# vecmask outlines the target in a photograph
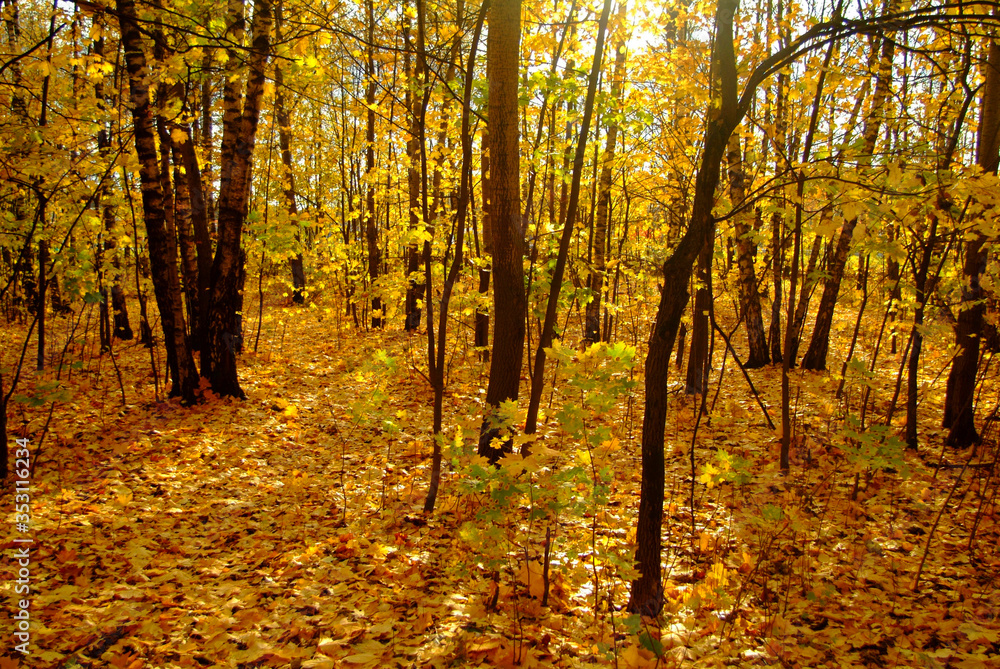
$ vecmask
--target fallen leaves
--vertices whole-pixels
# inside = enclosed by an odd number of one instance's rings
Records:
[[[475,378],[458,378],[445,413],[453,417],[438,513],[426,516],[418,509],[426,486],[430,393],[421,379],[401,368],[381,373],[365,351],[390,346],[389,355],[404,357],[405,338],[351,332],[361,342],[349,351],[338,351],[318,332],[286,344],[287,359],[246,358],[248,402],[213,399],[188,409],[171,401],[130,406],[106,424],[98,382],[79,400],[98,414],[60,416],[52,428],[63,434],[36,478],[37,590],[34,666],[153,667],[242,666],[348,667],[486,665],[515,667],[613,664],[620,667],[709,666],[725,662],[819,666],[833,662],[893,666],[990,667],[1000,646],[996,509],[987,508],[979,517],[979,548],[971,554],[966,540],[978,509],[969,501],[944,517],[921,594],[908,589],[941,500],[958,470],[933,471],[914,461],[911,479],[876,473],[851,500],[854,478],[839,471],[833,445],[804,465],[785,478],[773,464],[773,434],[762,425],[758,409],[723,391],[732,418],[704,424],[697,448],[695,534],[688,495],[693,407],[681,406],[668,427],[668,479],[664,523],[664,613],[658,621],[634,619],[625,612],[634,538],[638,449],[616,413],[601,419],[614,436],[588,445],[570,439],[554,421],[545,425],[509,489],[460,490],[480,420]],[[572,501],[557,518],[518,507],[529,488],[535,499]],[[507,495],[515,510],[478,520],[493,490]],[[554,530],[547,607],[543,607],[545,523]],[[140,351],[121,351],[119,364],[134,375],[149,360]],[[594,502],[594,472],[606,471],[606,500]],[[773,370],[760,370],[765,390],[777,387]],[[828,419],[835,409],[819,402],[816,415]],[[290,324],[307,329],[307,318],[290,315]],[[317,360],[308,367],[289,365],[294,360]],[[0,657],[0,669],[20,665]]]

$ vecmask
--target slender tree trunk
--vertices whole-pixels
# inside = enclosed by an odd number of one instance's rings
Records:
[[[886,263],[886,277],[890,288],[886,297],[890,302],[889,322],[892,328],[890,344],[890,353],[894,355],[897,353],[897,327],[894,325],[898,317],[898,307],[901,297],[900,270],[899,261],[892,255],[888,255]],[[887,234],[887,241],[891,244],[895,242],[900,235],[898,225],[890,225]]]
[[[826,360],[829,344],[829,336],[836,304],[858,217],[853,216],[845,220],[833,254],[828,265],[828,276],[817,310],[816,321],[809,346],[801,363],[804,369],[815,370],[826,369]],[[882,41],[879,64],[870,112],[864,123],[863,142],[859,158],[859,168],[863,170],[871,164],[888,97],[892,74],[895,40],[885,37]],[[887,11],[891,14],[894,10],[898,0],[891,0]]]
[[[813,289],[816,281],[810,278],[814,275],[815,270],[821,252],[823,239],[822,235],[816,235],[813,241],[807,266],[802,278],[802,288],[796,304],[792,325],[793,329],[790,341],[790,358],[792,368],[796,365],[798,351],[801,339],[801,335]],[[821,213],[821,219],[824,223],[832,214],[832,209],[828,207]]]
[[[471,165],[473,152],[470,122],[472,89],[474,81],[474,67],[477,49],[489,1],[485,1],[481,8],[474,32],[465,74],[461,130],[462,168],[457,209],[455,255],[442,287],[436,347],[433,333],[429,337],[430,376],[434,392],[433,427],[434,442],[430,484],[424,507],[425,512],[431,512],[435,505],[439,486],[442,457],[442,428],[443,398],[445,387],[445,355],[447,343],[447,327],[450,300],[453,290],[462,270],[466,216],[469,207],[471,187],[471,171],[467,168]],[[429,271],[425,267],[425,279],[427,284],[428,330],[432,331]]]
[[[36,312],[38,317],[37,336],[37,351],[36,362],[38,371],[44,370],[45,366],[46,336],[46,297],[48,285],[47,274],[47,267],[49,263],[48,242],[44,238],[38,240],[38,279],[37,284],[38,288]],[[45,217],[45,197],[40,195],[40,217],[43,221]]]
[[[370,283],[372,316],[371,327],[377,329],[383,327],[383,307],[377,282],[381,272],[381,249],[379,245],[375,206],[376,172],[375,159],[375,113],[376,91],[374,56],[374,0],[366,0],[366,86],[365,99],[367,108],[366,119],[366,156],[365,183],[366,197],[365,220],[365,233],[368,257],[368,271]]]
[[[772,249],[772,279],[774,286],[774,298],[772,303],[768,336],[772,364],[783,364],[782,345],[781,308],[783,303],[784,283],[784,266],[786,242],[785,235],[786,222],[783,213],[777,211],[771,215]],[[772,141],[775,151],[774,164],[776,177],[783,171],[788,160],[787,112],[788,74],[781,72],[777,76],[775,96],[775,135]],[[784,3],[779,1],[777,5],[777,21],[780,33],[785,36],[786,30],[782,25],[784,14]],[[784,193],[779,193],[778,197],[784,199]]]
[[[787,316],[782,367],[782,427],[780,453],[780,466],[783,471],[788,471],[790,464],[791,426],[790,380],[788,375],[794,364],[794,351],[793,340],[796,336],[796,290],[798,286],[802,236],[803,205],[805,193],[806,174],[800,167],[796,176],[795,221],[793,232],[793,249],[788,297]],[[811,153],[817,127],[826,75],[834,52],[835,42],[830,42],[817,82],[815,95],[800,164],[807,164],[812,157]]]
[[[423,136],[423,101],[426,94],[426,68],[423,30],[418,30],[417,43],[413,46],[410,34],[409,18],[404,26],[405,56],[405,67],[409,80],[405,96],[405,104],[409,118],[408,136],[406,144],[408,200],[408,227],[411,237],[407,244],[406,257],[406,268],[408,283],[405,304],[405,331],[414,331],[419,328],[421,319],[420,300],[424,290],[423,279],[419,278],[422,254],[416,238],[421,226],[421,192],[420,155],[419,138]],[[415,53],[416,59],[415,67],[411,70],[411,59]],[[419,13],[424,0],[417,0]]]
[[[125,295],[122,286],[121,262],[117,249],[117,219],[114,209],[110,203],[110,188],[106,183],[101,189],[97,205],[101,212],[104,230],[101,246],[102,266],[105,254],[109,255],[112,268],[111,287],[108,292],[103,265],[99,271],[102,294],[100,306],[102,329],[102,348],[110,348],[112,335],[124,341],[131,340],[134,335],[130,325]],[[98,152],[106,158],[111,156],[111,139],[106,125],[103,121],[97,136]],[[103,110],[106,104],[103,82],[97,81],[94,86],[96,98],[99,108]],[[105,42],[102,36],[94,42],[93,49],[96,57],[103,59]],[[103,25],[103,17],[94,16],[99,25]]]
[[[213,151],[214,147],[213,132],[212,99],[212,49],[205,49],[202,61],[201,106],[201,142],[205,164],[202,173],[204,187],[203,192],[203,199],[205,211],[205,219],[211,231],[216,231],[216,205],[213,188],[214,180],[212,172]],[[207,317],[208,297],[206,293],[205,305]]]
[[[134,141],[139,162],[144,218],[147,234],[155,295],[158,303],[168,353],[178,361],[175,392],[185,403],[194,403],[198,380],[193,358],[185,334],[185,325],[177,269],[176,248],[168,234],[163,192],[161,186],[148,84],[148,73],[143,45],[133,0],[116,0],[129,81],[130,98],[134,125]]]
[[[8,404],[3,381],[3,374],[0,372],[0,480],[6,480],[9,473],[9,458],[7,424],[7,406]]]
[[[241,278],[245,276],[244,255],[241,244],[243,227],[248,213],[250,181],[253,155],[265,80],[264,69],[270,52],[271,6],[269,0],[255,0],[251,43],[247,59],[248,71],[245,100],[242,92],[243,82],[238,73],[241,57],[235,48],[230,50],[224,89],[223,137],[220,158],[220,185],[218,203],[218,239],[211,274],[211,303],[207,325],[207,339],[202,355],[203,375],[209,378],[213,391],[222,396],[245,397],[237,376],[236,356],[242,347],[241,316]],[[226,34],[235,44],[242,43],[245,23],[243,0],[229,0],[230,26]]]
[[[482,199],[482,238],[483,242],[478,270],[478,291],[481,302],[485,302],[487,298],[492,270],[493,241],[492,230],[492,196],[489,177],[490,169],[489,138],[487,127],[487,132],[483,132],[481,141]],[[486,309],[481,307],[476,309],[475,316],[475,346],[482,350],[482,362],[489,362],[490,355],[489,344],[490,322],[490,312]]]
[[[544,382],[545,350],[551,347],[558,307],[558,300],[578,211],[583,170],[598,81],[602,64],[605,38],[612,0],[605,0],[599,23],[595,53],[589,80],[579,140],[576,148],[567,214],[565,219],[555,266],[551,279],[545,317],[535,355],[530,396],[525,428],[526,434],[535,434],[538,413]]]
[[[729,138],[745,112],[738,103],[736,61],[733,43],[733,21],[739,0],[719,0],[716,16],[716,35],[713,59],[713,74],[720,91],[719,106],[710,108],[700,165],[697,174],[689,226],[672,254],[663,264],[663,287],[645,362],[645,403],[642,438],[642,480],[637,525],[636,561],[640,576],[632,584],[628,611],[648,615],[657,615],[664,604],[661,578],[661,531],[664,495],[664,438],[667,402],[667,377],[671,352],[688,297],[687,287],[693,263],[706,244],[714,224],[712,210],[721,169],[721,161],[727,149]]]
[[[171,153],[174,167],[174,221],[180,253],[184,295],[186,300],[190,337],[193,350],[200,350],[200,339],[199,334],[202,328],[200,320],[200,306],[199,273],[197,248],[193,234],[191,197],[189,184],[183,169],[183,161],[178,142],[171,137],[168,141],[172,149]]]
[[[706,366],[709,349],[709,335],[710,329],[709,312],[713,298],[712,273],[712,264],[714,253],[714,226],[698,258],[697,286],[692,319],[691,342],[687,371],[685,392],[691,395],[703,393],[707,380],[705,376]]]
[[[980,440],[975,425],[974,395],[978,371],[980,343],[984,330],[985,290],[980,281],[988,260],[989,242],[981,232],[975,231],[973,239],[966,243],[963,270],[963,302],[966,307],[960,312],[955,331],[955,339],[959,352],[954,361],[948,377],[943,426],[949,429],[947,441],[951,445],[963,448]],[[985,80],[977,139],[977,164],[987,173],[996,175],[1000,158],[1000,43],[993,39],[990,44],[984,75]]]
[[[595,343],[601,339],[601,327],[602,295],[604,288],[606,265],[606,248],[607,244],[613,168],[618,132],[618,122],[612,118],[607,121],[607,142],[603,157],[599,182],[597,206],[592,244],[593,253],[588,282],[591,298],[586,307],[584,340],[588,343]],[[624,40],[620,40],[617,46],[611,92],[611,98],[621,104],[626,52]],[[623,1],[618,8],[619,15],[623,20],[626,5]]]
[[[197,328],[192,327],[192,349],[205,352],[206,330],[211,298],[212,244],[209,229],[209,206],[206,199],[208,187],[202,177],[190,130],[186,124],[177,124],[181,137],[174,139],[175,149],[175,161],[179,160],[176,151],[180,153],[180,161],[184,169],[190,203],[191,221],[194,245],[196,250],[197,276]]]
[[[761,306],[754,263],[756,252],[756,246],[751,236],[751,229],[747,222],[747,212],[736,213],[734,224],[736,237],[739,301],[743,323],[747,333],[749,352],[744,367],[751,369],[760,368],[769,362],[767,340],[763,324]],[[727,156],[729,172],[731,201],[734,207],[741,206],[746,196],[745,175],[739,138],[735,133],[730,138]]]
[[[494,299],[494,333],[489,381],[486,396],[486,407],[478,449],[479,454],[496,463],[510,448],[509,441],[498,447],[493,442],[505,426],[499,410],[503,402],[517,400],[523,359],[525,327],[525,296],[523,266],[523,242],[520,232],[519,154],[518,143],[518,76],[521,0],[497,0],[490,6],[487,51],[487,78],[489,82],[488,122],[490,137],[490,210],[493,251]]]
[[[933,252],[937,239],[938,214],[931,214],[930,228],[927,240],[922,240],[924,244],[920,262],[915,273],[915,305],[907,372],[907,389],[905,439],[908,448],[916,450],[918,446],[917,421],[917,405],[919,360],[922,344],[922,329],[925,311],[927,279]],[[939,205],[945,204],[939,200]]]
[[[301,246],[302,242],[297,218],[298,214],[295,189],[295,183],[291,151],[292,133],[290,116],[285,100],[283,69],[280,64],[275,64],[275,117],[278,124],[279,144],[283,170],[283,191],[291,225],[295,226],[295,235],[296,243]],[[293,286],[293,303],[303,304],[306,281],[303,256],[300,248],[289,260]],[[281,41],[282,2],[279,1],[275,9],[275,22],[276,38]]]

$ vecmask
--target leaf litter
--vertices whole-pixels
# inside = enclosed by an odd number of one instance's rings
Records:
[[[472,452],[481,414],[485,373],[470,349],[454,360],[445,410],[450,459],[436,513],[421,514],[429,464],[431,391],[417,370],[423,341],[397,333],[350,333],[347,346],[306,313],[283,312],[297,337],[242,358],[243,402],[212,396],[193,408],[149,399],[148,352],[136,346],[118,349],[130,404],[116,405],[117,382],[107,369],[86,368],[65,382],[73,398],[55,414],[33,485],[32,656],[24,663],[8,650],[0,667],[399,667],[612,665],[619,667],[755,666],[1000,667],[996,444],[947,456],[940,468],[937,453],[905,454],[905,469],[867,466],[843,431],[828,376],[796,373],[802,392],[792,474],[777,470],[777,437],[736,382],[721,387],[719,409],[699,423],[692,520],[690,446],[698,408],[678,394],[666,428],[667,484],[663,532],[664,609],[658,619],[641,619],[626,612],[638,499],[641,396],[624,394],[610,412],[570,413],[565,407],[586,407],[592,386],[558,381],[532,452],[507,484],[478,470]],[[780,370],[755,371],[766,405],[776,408]],[[22,410],[22,435],[40,436],[43,408]],[[9,607],[15,595],[8,581],[2,593]],[[574,420],[590,439],[572,436]]]

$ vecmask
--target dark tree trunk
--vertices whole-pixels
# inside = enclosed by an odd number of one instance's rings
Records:
[[[768,337],[772,364],[778,365],[783,364],[781,314],[784,286],[785,228],[784,215],[780,212],[774,212],[771,217],[772,247],[772,262],[771,266],[774,296],[772,301]],[[788,75],[783,72],[778,75],[776,84],[775,125],[775,136],[773,142],[775,149],[775,175],[780,174],[784,167],[788,148],[786,107],[788,88]],[[779,2],[777,20],[780,25],[783,20],[783,4]]]
[[[607,121],[607,142],[602,161],[600,180],[598,186],[598,198],[592,245],[593,253],[588,284],[592,300],[586,305],[584,338],[587,343],[595,343],[601,339],[601,322],[602,300],[606,267],[606,250],[608,233],[613,167],[618,131],[618,122],[612,118]],[[626,52],[625,45],[622,41],[617,45],[612,83],[611,96],[617,103],[621,101]],[[625,4],[621,3],[619,13],[624,10]]]
[[[508,442],[496,447],[493,442],[504,426],[498,410],[504,401],[517,401],[523,358],[525,327],[525,294],[523,264],[523,243],[520,230],[521,213],[519,187],[518,107],[518,76],[521,0],[497,0],[490,6],[487,51],[487,77],[489,84],[488,122],[490,138],[490,203],[494,288],[494,330],[489,381],[486,396],[486,407],[478,449],[479,453],[495,463],[510,447]]]
[[[797,358],[804,323],[815,280],[810,278],[814,272],[821,252],[823,237],[817,234],[814,239],[806,269],[803,276],[801,292],[795,306],[791,336],[789,346],[790,363],[793,368],[796,364]],[[832,216],[832,210],[828,209],[823,212],[822,217]]]
[[[709,233],[707,241],[698,258],[698,287],[696,291],[692,322],[691,344],[687,370],[685,392],[690,395],[704,393],[706,382],[705,373],[708,360],[710,327],[709,320],[709,312],[713,298],[712,273],[712,263],[714,251],[714,225],[713,230]]]
[[[290,116],[285,100],[283,69],[280,64],[275,64],[275,117],[278,123],[279,137],[283,174],[284,195],[291,225],[295,226],[295,237],[297,244],[301,245],[301,235],[299,229],[294,175],[291,150],[292,133]],[[301,305],[305,301],[306,280],[303,254],[298,250],[289,260],[293,286],[293,302]],[[277,40],[281,40],[282,2],[276,5],[275,19]]]
[[[430,272],[425,266],[425,281],[427,292],[429,374],[434,392],[433,421],[433,435],[434,441],[430,484],[424,506],[425,513],[433,511],[439,486],[442,458],[442,434],[443,397],[445,389],[445,368],[449,306],[453,289],[461,274],[464,255],[464,239],[467,212],[469,207],[471,186],[472,141],[470,128],[471,98],[474,79],[474,64],[487,8],[485,3],[481,8],[475,27],[466,69],[461,126],[462,163],[455,230],[455,254],[442,287],[436,346],[433,332]],[[419,18],[422,22],[423,3],[419,7]]]
[[[918,374],[923,335],[922,328],[925,313],[927,279],[937,235],[938,213],[931,215],[931,224],[928,238],[924,241],[924,246],[920,262],[915,273],[915,306],[911,336],[911,345],[908,362],[905,439],[908,449],[918,449],[917,417]],[[939,207],[944,204],[939,198]]]
[[[418,29],[417,44],[412,44],[408,22],[404,27],[405,67],[407,73],[411,74],[411,59],[415,56],[416,62],[412,70],[412,80],[405,94],[405,104],[409,118],[408,138],[406,143],[408,202],[408,227],[410,234],[415,236],[420,229],[421,191],[422,187],[419,138],[423,136],[423,107],[426,94],[426,67],[423,29]],[[405,331],[419,330],[421,319],[421,297],[424,290],[423,279],[420,274],[422,254],[415,237],[408,242],[405,255],[408,283],[405,301]],[[418,4],[418,13],[422,5]]]
[[[783,364],[782,344],[781,310],[783,291],[783,263],[784,255],[783,230],[783,216],[779,213],[773,213],[772,218],[772,275],[774,295],[772,301],[768,337],[772,364]]]
[[[636,564],[641,576],[632,583],[628,611],[648,615],[657,615],[663,604],[663,589],[661,581],[661,533],[664,487],[664,438],[667,402],[667,377],[671,352],[688,297],[687,287],[693,262],[707,243],[714,226],[712,211],[723,157],[726,151],[729,137],[744,114],[737,100],[737,78],[733,34],[733,21],[739,0],[719,0],[716,18],[716,33],[713,72],[721,93],[721,106],[710,108],[701,161],[696,178],[690,225],[672,254],[663,265],[663,287],[645,365],[645,405],[642,436],[642,482],[637,524]]]
[[[102,337],[102,349],[110,349],[112,336],[124,341],[132,339],[134,335],[130,325],[125,296],[122,287],[121,261],[117,252],[117,241],[116,236],[117,220],[114,209],[109,202],[110,188],[106,185],[101,188],[97,205],[101,212],[104,230],[101,246],[101,259],[102,265],[99,269],[99,281],[101,285],[102,297],[100,305],[100,314]],[[103,156],[110,156],[112,147],[107,125],[102,125],[97,135],[98,152]],[[99,108],[104,109],[106,104],[103,82],[97,81],[94,86],[96,98]],[[110,279],[111,287],[109,292],[103,264],[105,254],[109,255],[113,271]],[[105,44],[103,37],[94,42],[93,49],[96,56],[103,57]],[[103,25],[103,17],[94,16],[99,25]]]
[[[7,400],[3,380],[3,374],[0,372],[0,441],[0,472],[0,481],[5,481],[9,473],[9,456],[7,426]]]
[[[193,350],[200,350],[200,339],[198,335],[201,331],[200,312],[199,272],[196,243],[193,235],[191,197],[189,183],[182,169],[183,160],[179,147],[179,142],[174,140],[171,133],[169,137],[174,170],[174,222],[180,254],[184,293],[186,301],[190,340]]]
[[[379,245],[375,206],[376,177],[375,172],[375,112],[376,90],[374,56],[374,9],[373,0],[366,0],[366,35],[367,39],[366,56],[366,88],[365,99],[367,108],[366,119],[366,180],[365,235],[367,244],[368,264],[371,298],[371,328],[383,328],[383,307],[377,284],[381,271],[381,250]]]
[[[483,132],[481,141],[482,199],[482,247],[478,272],[478,291],[481,301],[485,302],[488,296],[492,267],[493,242],[492,235],[492,218],[490,214],[492,207],[492,199],[490,185],[489,135],[487,127],[487,132]],[[482,350],[482,362],[489,362],[489,356],[490,312],[485,308],[476,308],[475,317],[475,346]]]
[[[967,307],[960,312],[955,332],[956,342],[959,352],[954,361],[948,377],[943,426],[949,429],[947,441],[951,446],[964,447],[978,442],[979,436],[975,426],[974,394],[978,372],[980,341],[984,332],[985,291],[981,283],[981,277],[986,268],[989,247],[984,235],[977,231],[973,239],[966,244],[963,268],[963,301]],[[1000,158],[1000,43],[991,41],[984,74],[985,79],[977,141],[977,162],[984,172],[996,175]]]
[[[133,0],[116,0],[129,81],[129,87],[134,125],[134,141],[139,162],[144,219],[146,227],[154,290],[159,308],[168,355],[177,361],[176,392],[185,403],[194,403],[198,377],[185,333],[185,326],[177,267],[176,247],[167,230],[164,194],[161,186],[148,84],[148,74],[141,36]]]
[[[197,315],[198,329],[192,328],[192,348],[205,352],[206,327],[211,299],[210,285],[212,266],[212,244],[209,229],[209,206],[206,199],[209,186],[203,180],[190,131],[186,125],[177,125],[184,137],[174,142],[180,153],[180,160],[184,166],[190,200],[191,222],[193,230],[197,264],[198,311]]]
[[[253,35],[248,57],[248,73],[245,101],[242,92],[243,85],[239,73],[241,58],[235,48],[231,49],[224,88],[224,108],[219,197],[218,202],[218,240],[211,273],[210,307],[206,328],[207,336],[202,356],[203,375],[209,379],[214,392],[220,395],[246,398],[237,376],[236,356],[241,348],[241,330],[242,278],[245,274],[241,242],[243,228],[248,212],[251,169],[265,79],[264,68],[270,51],[271,7],[269,0],[256,0],[254,4]],[[236,0],[230,6],[230,26],[227,32],[231,37],[241,38],[245,21],[243,17],[243,2]]]
[[[589,80],[579,140],[576,148],[569,201],[555,265],[552,274],[544,321],[541,329],[538,346],[535,354],[530,396],[525,427],[526,434],[534,434],[537,426],[537,417],[544,385],[545,351],[552,346],[559,296],[569,252],[570,242],[575,229],[587,143],[602,62],[606,30],[611,8],[611,0],[605,0],[599,23],[595,53]],[[606,212],[604,229],[606,234]]]
[[[183,299],[183,292],[181,288],[180,276],[177,272],[177,241],[176,228],[174,220],[174,196],[170,173],[170,139],[164,119],[158,115],[155,119],[159,141],[159,175],[160,187],[163,197],[164,221],[168,243],[171,247],[170,254],[173,259],[172,264],[178,282],[177,300],[182,303]],[[171,389],[170,394],[175,396],[179,391],[179,383],[180,375],[176,351],[168,347],[167,352],[167,366],[171,383]],[[165,88],[162,84],[158,87],[157,96],[157,102],[160,107],[165,106]],[[186,328],[183,336],[187,337]]]
[[[45,239],[40,239],[38,243],[38,290],[36,310],[38,320],[37,345],[37,370],[42,371],[45,366],[46,334],[46,297],[48,284],[47,277],[47,266],[49,261],[48,244]],[[41,214],[39,219],[44,220],[45,216],[44,198],[39,205]]]
[[[829,343],[829,336],[838,295],[858,218],[854,216],[845,220],[833,254],[828,265],[828,275],[817,311],[816,320],[810,343],[801,364],[804,369],[813,370],[825,369]],[[893,67],[895,39],[883,38],[877,75],[870,113],[865,121],[863,132],[863,142],[859,158],[859,168],[863,169],[870,165],[876,145],[885,105],[888,99]],[[887,12],[892,13],[898,1],[892,0]]]

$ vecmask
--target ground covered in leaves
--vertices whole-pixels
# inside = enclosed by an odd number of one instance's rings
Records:
[[[11,435],[28,438],[35,465],[31,490],[31,656],[23,657],[6,642],[1,667],[303,667],[612,666],[621,667],[741,666],[1000,667],[1000,542],[996,442],[969,451],[942,450],[937,391],[924,396],[923,450],[904,454],[892,438],[898,426],[877,430],[887,410],[900,358],[891,356],[868,379],[855,369],[837,401],[838,375],[797,372],[795,447],[790,475],[777,469],[777,437],[730,357],[720,384],[718,355],[705,419],[677,388],[668,420],[664,548],[665,608],[658,619],[641,619],[626,612],[640,480],[641,358],[622,345],[584,356],[573,350],[556,351],[556,389],[543,403],[543,426],[529,458],[514,457],[498,472],[473,457],[488,370],[470,347],[457,346],[445,404],[444,474],[436,511],[422,514],[431,452],[430,389],[421,374],[426,338],[398,333],[358,333],[314,310],[275,309],[256,346],[251,331],[240,370],[247,401],[213,397],[190,409],[156,395],[148,350],[133,344],[118,346],[115,357],[95,355],[92,338],[65,348],[61,375],[26,373],[11,411]],[[750,372],[772,419],[779,419],[780,370]],[[5,611],[16,610],[13,576],[0,589]],[[13,531],[4,548],[9,575],[15,546]],[[11,528],[14,510],[9,484],[3,497]],[[18,352],[4,349],[4,365]]]

